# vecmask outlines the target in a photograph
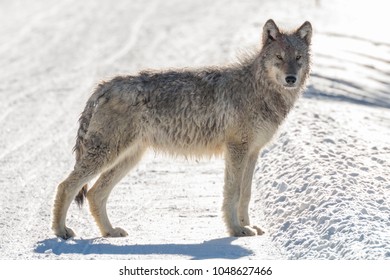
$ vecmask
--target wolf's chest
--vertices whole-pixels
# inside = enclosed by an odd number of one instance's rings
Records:
[[[274,136],[277,132],[279,126],[277,123],[273,122],[262,121],[262,122],[257,124],[254,128],[253,134],[254,136],[253,140],[255,145],[256,146],[260,148],[261,148],[266,145],[269,141],[271,141]]]

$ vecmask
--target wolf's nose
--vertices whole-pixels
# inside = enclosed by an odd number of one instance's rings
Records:
[[[291,85],[295,84],[296,80],[297,80],[295,76],[290,75],[286,77],[285,80],[287,84]]]

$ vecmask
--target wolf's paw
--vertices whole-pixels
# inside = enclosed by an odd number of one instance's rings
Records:
[[[263,235],[265,232],[258,227],[254,225],[252,225],[251,228],[255,229],[257,233],[257,235]]]
[[[105,234],[105,237],[124,237],[128,236],[128,234],[124,229],[117,227],[115,228],[111,231],[109,233]]]
[[[58,230],[54,230],[54,232],[56,236],[61,238],[65,240],[66,240],[75,236],[76,235],[72,229],[67,227],[63,228],[65,229]]]
[[[264,230],[263,232],[259,227],[255,226],[245,226],[241,227],[235,227],[233,230],[232,235],[236,237],[251,236],[260,235],[264,234]]]

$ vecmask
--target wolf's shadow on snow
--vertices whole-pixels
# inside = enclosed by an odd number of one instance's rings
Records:
[[[65,241],[58,238],[46,239],[38,242],[34,251],[36,253],[61,255],[72,254],[76,254],[87,255],[91,254],[102,255],[123,255],[124,259],[128,255],[173,255],[185,255],[190,257],[194,260],[198,260],[218,258],[225,259],[236,259],[254,254],[251,250],[242,247],[231,243],[237,238],[230,237],[228,238],[216,239],[197,244],[147,244],[125,245],[120,245],[105,243],[105,240],[101,238],[89,239],[72,239]]]

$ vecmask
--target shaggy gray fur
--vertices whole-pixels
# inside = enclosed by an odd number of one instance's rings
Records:
[[[74,170],[58,189],[54,210],[53,229],[57,235],[66,238],[74,235],[73,231],[65,227],[65,217],[71,200],[76,196],[76,201],[81,205],[85,194],[89,200],[92,213],[103,235],[108,236],[123,236],[127,234],[124,230],[112,227],[108,220],[105,204],[112,188],[140,159],[144,151],[149,147],[176,155],[195,156],[225,154],[226,163],[223,211],[229,233],[236,236],[262,234],[259,228],[249,224],[248,206],[253,172],[259,151],[273,136],[304,88],[310,70],[310,43],[312,30],[310,23],[306,22],[295,32],[287,33],[281,32],[273,21],[269,19],[263,29],[263,44],[260,51],[242,58],[240,62],[231,66],[160,71],[145,71],[133,76],[119,76],[111,80],[100,84],[90,98],[80,118],[80,125],[75,146],[76,162]],[[102,175],[93,188],[87,193],[86,183],[101,172]]]

